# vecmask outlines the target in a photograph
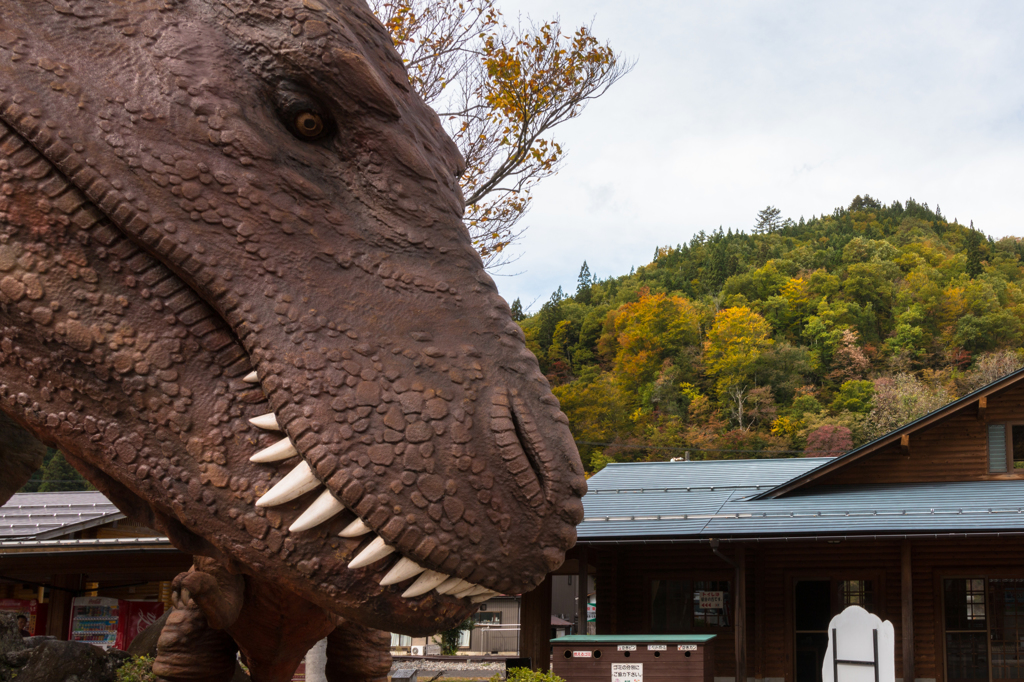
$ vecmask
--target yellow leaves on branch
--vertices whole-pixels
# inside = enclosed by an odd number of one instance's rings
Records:
[[[510,261],[498,257],[523,234],[518,224],[530,206],[532,187],[556,172],[565,156],[564,148],[548,134],[553,128],[581,114],[587,102],[604,94],[610,86],[631,69],[608,45],[598,42],[587,25],[565,35],[559,21],[506,23],[493,0],[370,0],[370,7],[389,31],[405,63],[414,89],[437,111],[463,155],[467,168],[460,181],[466,201],[466,224],[473,242],[488,267],[495,268]]]
[[[615,358],[616,373],[629,385],[638,386],[653,380],[665,359],[670,358],[679,352],[682,347],[699,343],[699,313],[690,301],[682,297],[659,294],[643,294],[638,301],[621,306],[614,322],[618,346]]]
[[[745,306],[723,309],[717,313],[704,345],[705,351],[704,360],[708,373],[716,377],[720,391],[725,392],[732,386],[740,384],[748,377],[761,354],[773,345],[771,326],[762,316]]]

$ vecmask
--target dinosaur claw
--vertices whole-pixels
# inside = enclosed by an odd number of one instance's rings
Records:
[[[285,438],[267,447],[260,450],[250,457],[250,462],[261,463],[266,463],[280,461],[294,456],[298,454],[296,448],[289,438]]]
[[[293,532],[308,530],[330,519],[345,509],[344,505],[334,497],[330,490],[325,490],[299,517],[288,529]]]
[[[307,462],[302,461],[290,472],[256,502],[256,506],[262,507],[275,506],[292,500],[320,486],[320,482],[313,474]]]

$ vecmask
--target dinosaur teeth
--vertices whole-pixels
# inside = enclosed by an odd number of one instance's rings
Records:
[[[345,509],[344,505],[334,497],[330,490],[325,490],[300,516],[289,528],[289,531],[296,532],[310,529],[330,519]]]
[[[258,507],[275,506],[290,501],[309,491],[313,490],[321,485],[320,481],[314,476],[307,462],[303,460],[280,481],[256,502]]]
[[[255,370],[248,374],[243,377],[242,381],[244,382],[253,384],[258,383],[258,376]]]
[[[402,595],[403,598],[411,598],[419,596],[428,592],[447,580],[450,576],[436,571],[428,570],[419,577]]]
[[[410,559],[403,557],[380,581],[380,585],[386,586],[401,582],[420,574],[427,570]]]
[[[283,431],[278,424],[276,415],[272,412],[249,419],[249,421],[252,425],[265,430],[270,430]]]
[[[497,592],[490,590],[472,597],[471,598],[471,603],[476,604],[485,601],[498,594]]]
[[[357,518],[339,533],[339,537],[344,537],[348,538],[361,536],[371,531],[371,528],[364,523],[361,519]]]
[[[373,541],[362,550],[348,565],[348,569],[357,569],[371,564],[395,551],[393,547],[387,546],[382,538],[376,537]]]
[[[447,580],[436,588],[437,592],[443,595],[462,591],[474,585],[472,583],[456,577],[452,577]]]
[[[285,438],[257,452],[249,458],[251,462],[260,463],[265,463],[279,461],[292,457],[298,454],[294,445],[289,438]]]
[[[470,597],[480,594],[488,590],[489,589],[479,585],[472,585],[472,587],[465,589],[460,592],[455,594],[455,597],[459,599]]]

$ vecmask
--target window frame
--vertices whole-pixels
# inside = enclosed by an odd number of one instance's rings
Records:
[[[662,572],[645,574],[643,591],[644,597],[643,607],[644,629],[644,634],[654,634],[652,618],[653,614],[651,601],[653,597],[652,586],[654,581],[690,581],[691,589],[686,592],[686,603],[690,605],[690,629],[689,634],[715,634],[733,629],[735,577],[733,571],[702,571]],[[697,582],[724,582],[729,585],[726,610],[730,625],[697,625],[694,621],[692,585]]]
[[[989,475],[1020,478],[1024,476],[1024,468],[1014,468],[1013,426],[1024,426],[1024,420],[1007,420],[987,423],[985,432],[986,438],[985,458],[986,464],[986,470]],[[1002,426],[1004,430],[1005,454],[1004,465],[1005,471],[995,471],[991,470],[990,451],[990,428]]]

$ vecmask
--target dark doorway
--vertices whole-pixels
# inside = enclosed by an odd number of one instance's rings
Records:
[[[794,610],[796,651],[796,682],[822,682],[822,666],[828,642],[827,628],[832,615],[831,592],[831,580],[803,580],[797,582],[795,588],[795,606]]]

